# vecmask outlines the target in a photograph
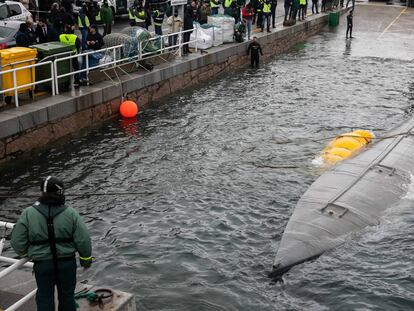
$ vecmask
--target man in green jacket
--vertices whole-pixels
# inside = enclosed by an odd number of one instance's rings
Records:
[[[58,311],[76,311],[76,306],[74,295],[76,284],[76,262],[75,255],[77,251],[80,256],[80,264],[85,268],[89,268],[92,262],[91,251],[91,240],[85,225],[79,214],[73,208],[65,206],[64,186],[60,180],[49,175],[41,184],[42,195],[33,206],[24,209],[12,231],[11,244],[16,253],[22,257],[28,257],[34,261],[34,272],[38,289],[36,296],[37,307],[39,311],[54,311],[54,287],[57,286],[59,303]]]
[[[114,19],[112,10],[108,5],[108,4],[107,0],[103,0],[103,4],[100,10],[100,14],[101,20],[104,25],[104,29],[103,36],[106,36],[107,34],[111,34],[111,27]]]

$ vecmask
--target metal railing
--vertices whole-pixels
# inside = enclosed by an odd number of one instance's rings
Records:
[[[88,81],[89,72],[92,70],[118,66],[127,63],[140,61],[146,58],[154,56],[160,56],[177,49],[178,56],[182,56],[182,50],[184,46],[194,43],[196,53],[198,50],[198,28],[187,30],[182,30],[178,32],[154,37],[143,42],[139,41],[135,50],[131,52],[127,50],[125,45],[119,45],[72,55],[65,56],[73,52],[66,52],[50,56],[55,60],[42,61],[38,63],[24,66],[3,71],[0,71],[0,78],[7,74],[11,74],[12,78],[12,87],[0,91],[0,96],[11,97],[8,94],[12,93],[14,98],[16,107],[19,107],[19,90],[26,89],[33,92],[35,86],[46,83],[51,83],[52,96],[58,95],[60,91],[59,86],[59,81],[66,77],[70,77],[71,81],[71,86],[73,86],[73,78],[77,75],[82,75]],[[17,74],[20,70],[30,70],[32,76],[36,68],[41,66],[50,66],[50,77],[42,80],[23,84],[19,84]],[[82,66],[78,70],[72,71],[71,65],[68,72],[58,74],[59,65],[66,61],[72,63],[79,58],[82,58]],[[111,61],[94,64],[90,67],[90,56],[96,53],[111,57]],[[157,41],[161,41],[161,48],[150,52],[144,52],[146,46],[151,43]],[[194,32],[195,39],[184,42],[183,38],[184,34]],[[170,38],[177,38],[177,44],[165,46],[165,41]],[[59,58],[53,58],[57,56],[64,56]],[[33,75],[31,81],[35,80]]]
[[[54,76],[53,62],[51,61],[44,62],[20,67],[19,67],[3,71],[0,71],[0,76],[4,76],[5,74],[12,73],[12,81],[13,87],[8,88],[0,91],[0,94],[6,94],[2,96],[7,96],[8,93],[13,93],[14,98],[16,107],[19,107],[19,100],[18,98],[19,90],[28,88],[33,90],[35,85],[44,84],[42,83],[52,82],[52,95],[55,95]],[[17,77],[17,72],[23,70],[29,70],[31,75],[33,75],[34,69],[41,66],[46,66],[49,65],[51,74],[50,78],[45,79],[38,81],[33,82],[24,84],[18,84]],[[32,81],[35,80],[32,76]]]
[[[55,59],[54,64],[55,80],[56,94],[58,95],[60,91],[59,88],[59,78],[71,77],[72,82],[75,75],[81,75],[82,73],[86,73],[86,79],[88,79],[89,71],[101,68],[113,67],[125,63],[133,61],[139,61],[149,56],[156,55],[161,55],[170,51],[173,49],[178,48],[179,56],[181,56],[181,49],[185,44],[195,43],[195,50],[197,53],[198,32],[196,27],[195,29],[180,31],[175,33],[154,37],[144,42],[145,47],[141,41],[137,41],[137,47],[132,56],[128,56],[131,54],[131,50],[126,49],[125,45],[119,45],[98,50],[89,51],[82,53],[61,58]],[[82,68],[78,70],[66,73],[58,74],[58,64],[65,61],[69,61],[73,62],[73,60],[81,57],[83,61]],[[98,53],[111,56],[111,61],[90,66],[89,56]],[[143,51],[148,44],[157,41],[161,41],[161,48],[154,51],[143,53]],[[170,37],[174,37],[178,36],[178,44],[171,46],[165,46],[164,41]],[[184,34],[195,31],[195,40],[183,42],[182,38]]]
[[[0,272],[0,279],[6,276],[16,270],[22,267],[33,268],[33,263],[29,262],[29,258],[23,258],[19,260],[3,256],[1,256],[2,251],[5,240],[3,237],[0,241],[0,262],[11,264],[10,266]],[[34,289],[12,305],[8,307],[5,311],[13,311],[17,310],[22,306],[36,294],[37,290],[38,289]],[[14,228],[14,224],[6,222],[0,221],[0,228],[4,228],[5,230]]]

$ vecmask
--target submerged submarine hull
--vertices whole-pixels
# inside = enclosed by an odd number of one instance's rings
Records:
[[[276,277],[284,273],[294,266],[317,257],[326,251],[335,247],[344,242],[349,233],[356,232],[367,226],[379,225],[381,216],[385,210],[398,202],[407,193],[409,184],[412,182],[411,177],[414,173],[414,132],[410,133],[414,128],[414,117],[401,125],[388,132],[383,139],[369,146],[361,153],[336,165],[319,177],[309,188],[300,199],[284,231],[273,265],[272,277]]]

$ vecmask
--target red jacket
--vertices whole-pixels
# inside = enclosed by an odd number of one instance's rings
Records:
[[[243,6],[242,13],[242,17],[247,20],[251,20],[253,17],[254,13],[254,9],[252,8],[251,7],[248,11],[246,5],[244,8]]]

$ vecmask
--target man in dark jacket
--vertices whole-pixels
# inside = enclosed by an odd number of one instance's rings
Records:
[[[36,37],[38,43],[44,43],[54,41],[59,41],[58,36],[55,30],[48,23],[46,19],[47,18],[41,17],[43,18],[40,18],[35,31]]]
[[[193,29],[193,10],[191,7],[187,7],[184,16],[184,31]],[[190,38],[192,31],[188,31],[184,33],[183,38],[183,42],[185,43],[190,41]],[[184,44],[183,47],[183,54],[186,54],[191,53],[189,49],[189,48],[188,44]]]
[[[271,0],[271,12],[272,24],[272,28],[275,28],[276,16],[276,10],[277,4],[277,0]]]
[[[43,311],[55,311],[54,294],[54,287],[57,286],[60,311],[76,311],[76,305],[74,297],[76,282],[76,262],[75,255],[77,251],[80,256],[80,264],[85,268],[89,268],[92,262],[91,251],[91,241],[85,225],[79,214],[72,208],[65,205],[64,186],[59,179],[49,176],[41,184],[42,195],[35,204],[23,211],[12,231],[11,244],[16,253],[22,257],[28,257],[34,261],[34,272],[38,289],[36,296],[37,309]]]
[[[15,36],[16,38],[16,46],[19,47],[29,47],[31,44],[31,42],[27,32],[28,31],[28,27],[26,23],[21,23],[18,31]]]
[[[347,25],[346,38],[348,38],[348,33],[350,38],[354,38],[352,36],[353,20],[353,10],[351,10],[347,16]]]
[[[261,45],[257,42],[257,38],[255,37],[253,37],[253,41],[249,44],[247,54],[247,56],[250,52],[251,56],[251,68],[258,68],[259,66],[259,57],[260,59],[259,53],[263,56]]]
[[[104,44],[102,35],[98,32],[98,29],[96,25],[92,25],[89,27],[89,31],[86,41],[87,39],[87,49],[95,50],[99,50],[102,49],[103,45]]]

